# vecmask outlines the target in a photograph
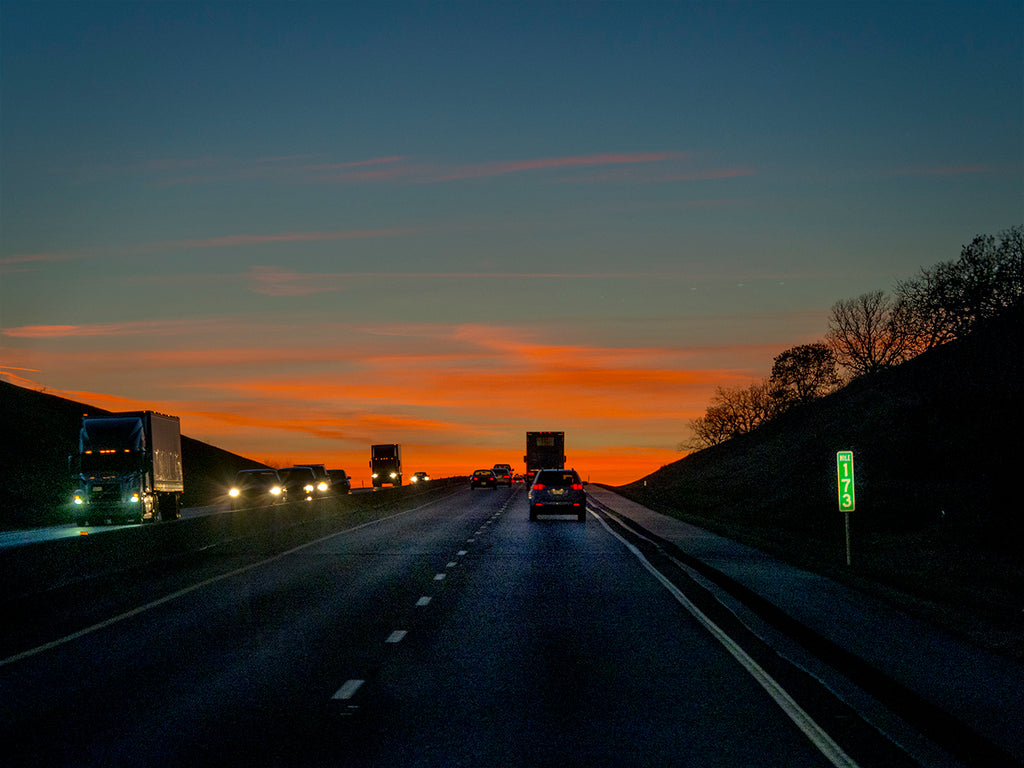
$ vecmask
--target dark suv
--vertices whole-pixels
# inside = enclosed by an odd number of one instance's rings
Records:
[[[351,491],[351,480],[344,469],[331,469],[329,472],[332,487],[334,492],[340,494],[349,494]]]
[[[576,514],[579,522],[586,522],[586,494],[583,483],[576,471],[572,469],[542,469],[537,472],[528,495],[531,521],[537,520],[539,514]]]

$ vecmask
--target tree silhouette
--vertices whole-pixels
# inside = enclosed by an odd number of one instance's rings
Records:
[[[837,389],[841,384],[835,354],[829,346],[821,342],[796,346],[786,350],[775,357],[769,381],[772,396],[775,400],[779,409],[784,409],[792,405],[807,402],[821,397]]]
[[[837,362],[856,376],[868,374],[897,365],[907,359],[913,345],[906,323],[902,319],[903,308],[883,291],[873,291],[853,299],[841,300],[832,306],[825,340],[833,351]]]

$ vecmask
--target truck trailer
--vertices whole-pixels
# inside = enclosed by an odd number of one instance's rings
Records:
[[[526,453],[524,460],[526,467],[526,486],[532,485],[537,469],[564,469],[566,458],[564,448],[564,432],[560,431],[526,432]]]
[[[401,447],[400,444],[379,444],[371,446],[371,454],[370,465],[373,488],[379,488],[386,484],[399,488],[402,484]]]
[[[78,525],[179,519],[182,493],[184,489],[179,418],[150,411],[138,411],[83,418],[79,436],[79,454],[72,458],[73,472],[78,485],[73,495],[73,518]]]

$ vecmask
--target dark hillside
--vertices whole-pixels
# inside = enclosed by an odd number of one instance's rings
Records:
[[[858,379],[839,392],[791,412],[753,432],[686,457],[618,491],[646,505],[744,540],[804,565],[886,583],[930,599],[959,601],[960,606],[987,613],[1024,652],[1024,572],[1018,555],[1024,542],[1024,514],[1020,506],[1019,445],[1024,429],[1024,313],[1018,309],[959,341],[937,348],[885,373]],[[852,513],[853,568],[845,569],[843,520],[837,502],[835,453],[852,449],[855,459],[856,511]]]
[[[78,434],[83,413],[103,414],[104,410],[66,399],[0,382],[0,482],[5,491],[0,501],[0,528],[17,528],[66,522],[63,514],[73,489],[67,458],[78,450]],[[185,483],[184,506],[214,504],[239,468],[263,465],[183,435],[182,448]]]

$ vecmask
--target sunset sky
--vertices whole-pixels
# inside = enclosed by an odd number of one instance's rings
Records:
[[[743,386],[768,375],[775,354],[823,338],[830,306],[959,256],[961,245],[1024,221],[1024,4],[1012,2],[326,2],[7,2],[0,11],[0,378],[112,410],[149,408],[181,416],[183,433],[255,459],[280,464],[323,462],[367,483],[370,443],[402,442],[407,473],[462,474],[503,461],[521,470],[526,430],[564,430],[570,463],[591,480],[625,484],[678,459],[689,421],[702,414],[717,386]]]

